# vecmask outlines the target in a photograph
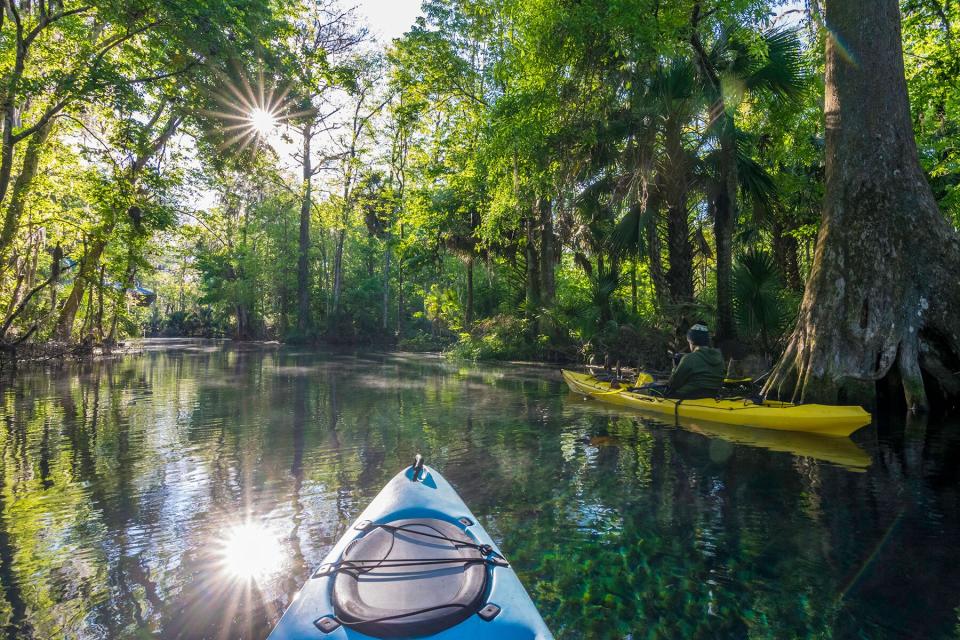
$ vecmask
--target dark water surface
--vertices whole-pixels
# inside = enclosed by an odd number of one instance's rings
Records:
[[[551,369],[459,365],[428,357],[395,355],[342,356],[285,349],[238,349],[211,342],[151,343],[143,354],[114,361],[26,371],[0,388],[0,627],[9,638],[263,638],[307,576],[363,507],[419,451],[450,480],[509,557],[558,638],[960,638],[960,427],[937,423],[868,427],[851,442],[757,442],[742,434],[694,432],[570,396]]]

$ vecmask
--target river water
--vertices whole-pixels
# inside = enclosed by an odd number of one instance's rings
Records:
[[[264,638],[308,574],[381,487],[420,451],[453,485],[506,553],[557,638],[960,638],[960,430],[959,425],[891,422],[860,430],[852,441],[765,438],[745,430],[670,425],[570,395],[553,369],[464,365],[434,357],[397,354],[350,355],[195,341],[146,341],[143,352],[113,361],[27,369],[0,385],[0,627],[8,638]]]

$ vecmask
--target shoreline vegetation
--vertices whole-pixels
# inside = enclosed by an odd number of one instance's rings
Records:
[[[336,0],[220,0],[48,3],[0,1],[0,360],[110,357],[129,338],[139,336],[218,336],[243,341],[428,351],[468,360],[611,364],[664,372],[691,324],[706,323],[736,376],[772,371],[762,393],[795,402],[874,405],[880,396],[915,412],[954,406],[960,396],[960,286],[960,162],[960,79],[944,71],[960,64],[951,36],[960,26],[960,8],[881,0],[866,18],[855,0],[829,0],[794,11],[764,0],[663,1],[554,3],[547,0],[430,0],[413,26],[391,42],[376,42],[359,16]]]

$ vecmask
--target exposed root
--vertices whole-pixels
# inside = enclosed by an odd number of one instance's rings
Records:
[[[908,409],[913,413],[925,413],[930,409],[919,360],[918,338],[915,333],[900,342],[896,363],[901,377],[902,386]]]

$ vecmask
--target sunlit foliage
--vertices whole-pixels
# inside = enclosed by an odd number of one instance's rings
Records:
[[[731,308],[740,319],[723,335],[775,354],[787,324],[745,321],[745,288],[722,286],[737,254],[769,255],[779,275],[769,295],[796,298],[810,270],[823,193],[822,30],[814,9],[753,0],[529,2],[510,0],[431,0],[403,38],[376,44],[353,14],[331,0],[280,3],[246,0],[138,3],[10,3],[0,27],[0,68],[11,106],[0,161],[0,340],[7,351],[46,341],[110,345],[129,335],[206,335],[253,339],[378,343],[453,351],[471,357],[596,358],[674,339],[693,318],[718,323]],[[903,2],[906,61],[921,157],[945,214],[956,219],[953,45],[949,37],[960,18],[952,5]]]

